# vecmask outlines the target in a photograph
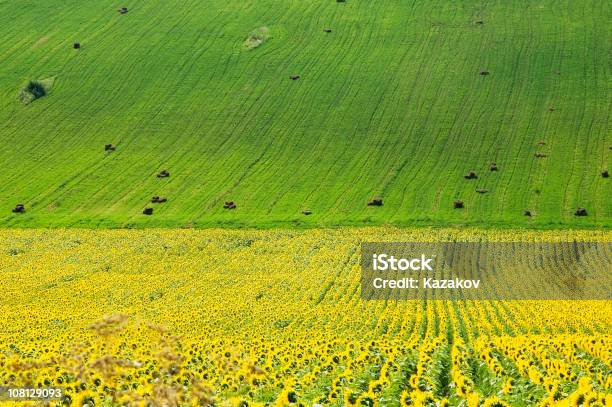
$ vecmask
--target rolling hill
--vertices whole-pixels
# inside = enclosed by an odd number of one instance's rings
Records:
[[[449,0],[317,1],[273,0],[244,1],[128,0],[124,3],[87,0],[26,0],[18,3],[0,0],[0,227],[250,226],[257,227],[291,225],[318,226],[384,224],[558,228],[609,228],[612,224],[612,188],[601,172],[612,167],[610,50],[612,7],[604,1],[502,0],[454,2]],[[26,104],[20,94],[30,80],[46,84],[46,94]],[[383,198],[384,206],[367,206],[373,197]],[[25,204],[25,214],[11,213],[17,203]],[[150,204],[153,195],[168,198],[166,203]],[[589,216],[574,216],[577,207],[585,207]],[[146,205],[155,209],[152,217],[141,214]],[[155,176],[164,168],[171,174],[166,179]],[[453,209],[454,200],[462,200],[465,208]],[[226,201],[236,202],[233,210],[222,208]],[[116,150],[105,152],[105,144],[113,144]],[[463,178],[473,170],[477,179]],[[499,170],[489,171],[493,161]]]

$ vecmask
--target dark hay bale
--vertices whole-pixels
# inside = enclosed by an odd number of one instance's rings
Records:
[[[344,3],[347,1],[345,0],[336,0],[337,3]]]
[[[587,216],[588,214],[585,208],[580,207],[578,208],[577,208],[574,214],[576,215],[574,216]]]
[[[461,200],[455,200],[453,203],[453,208],[456,209],[460,209],[464,208],[464,202]]]
[[[490,74],[489,71],[482,71],[481,70],[480,75],[485,76],[489,75]]]
[[[157,175],[158,178],[166,178],[170,176],[170,173],[166,170],[161,170]]]
[[[73,45],[74,50],[75,49],[79,49],[81,48],[81,44],[79,42],[75,42]]]
[[[13,213],[25,213],[25,206],[22,204],[17,204],[12,210]]]
[[[312,214],[312,211],[308,209],[306,209],[302,211],[302,215],[303,214],[307,216]]]
[[[300,79],[300,76],[298,75],[294,75],[290,76],[290,79],[295,81],[296,80]]]
[[[479,25],[483,25],[485,23],[483,21],[479,20],[480,21],[476,21],[475,24]]]
[[[464,177],[466,179],[476,179],[478,178],[477,174],[473,171],[469,171]]]
[[[105,144],[105,151],[115,151],[116,147],[112,144]]]
[[[370,200],[367,205],[370,206],[383,206],[383,200],[380,198],[373,198],[375,199]]]
[[[491,163],[490,167],[490,171],[498,171],[498,168],[496,163]]]
[[[547,154],[539,152],[537,152],[536,154],[535,152],[535,157],[538,158],[546,158],[547,156]]]
[[[149,207],[145,207],[147,208],[144,208],[142,213],[145,215],[152,215],[153,213],[153,208]]]
[[[476,189],[476,192],[480,194],[483,194],[488,192],[488,190],[484,188],[480,188]]]
[[[604,170],[601,172],[601,176],[604,178],[609,178],[609,174],[608,170]]]
[[[532,215],[532,214],[530,210],[526,210],[523,212],[524,216],[531,217]]]
[[[225,208],[223,209],[236,209],[236,206],[234,202],[232,201],[226,201],[223,207]]]

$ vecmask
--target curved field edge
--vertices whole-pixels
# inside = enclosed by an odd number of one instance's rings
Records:
[[[91,227],[151,226],[161,227],[212,226],[359,225],[457,225],[549,228],[594,228],[611,226],[611,185],[600,173],[611,166],[609,70],[607,39],[611,8],[608,2],[595,1],[407,1],[363,2],[261,0],[254,2],[156,0],[131,4],[124,15],[109,3],[90,0],[54,2],[35,0],[17,6],[5,1],[0,8],[0,130],[0,225],[10,227],[86,226]],[[19,100],[19,92],[28,81],[55,78],[53,92],[25,106]],[[256,48],[245,50],[244,40],[260,27],[268,27],[270,36]],[[155,194],[169,198],[148,217],[141,214]],[[384,198],[384,207],[366,207],[375,195]],[[19,202],[26,206],[26,214],[15,215],[10,212]],[[585,207],[589,216],[580,218],[573,215],[577,207]],[[223,210],[224,201],[235,201],[236,211]],[[155,175],[166,168],[172,177],[159,180]],[[456,198],[465,201],[464,210],[453,210]],[[476,171],[478,180],[463,179],[467,171]],[[116,152],[104,153],[104,144],[116,144]],[[489,171],[490,162],[497,162],[498,172]],[[301,216],[304,209],[312,210],[311,217]]]
[[[309,230],[74,230],[0,230],[0,312],[3,316],[3,328],[0,332],[0,382],[13,385],[51,384],[62,387],[72,404],[118,405],[145,402],[173,405],[197,403],[224,406],[351,405],[491,405],[564,405],[591,398],[591,405],[608,405],[610,397],[612,305],[610,301],[362,301],[359,291],[359,241],[612,241],[610,231],[499,231],[468,229],[345,228]]]

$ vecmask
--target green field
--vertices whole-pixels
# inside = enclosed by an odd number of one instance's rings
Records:
[[[612,187],[601,171],[612,166],[610,49],[612,5],[601,0],[491,0],[487,1],[401,0],[337,2],[333,0],[261,0],[257,1],[129,0],[122,4],[103,0],[27,0],[19,2],[0,0],[0,226],[10,227],[80,226],[85,227],[159,226],[317,226],[382,224],[562,228],[606,228],[612,225]],[[41,80],[50,85],[46,96],[25,105],[19,95],[29,80]],[[169,198],[150,217],[140,213],[154,194]],[[366,202],[377,195],[384,199],[383,207],[368,207]],[[17,203],[26,204],[26,214],[10,213]],[[587,217],[573,216],[577,206],[587,208]],[[162,168],[170,171],[170,178],[160,179],[155,176]],[[465,209],[452,209],[455,198],[465,201]],[[475,181],[462,178],[471,169],[479,175]],[[228,199],[236,202],[236,210],[222,209]],[[106,142],[118,146],[115,152],[104,153]],[[496,162],[500,171],[489,172],[490,162]],[[124,16],[116,10],[123,5],[130,9]],[[307,208],[314,212],[309,217],[300,213]]]

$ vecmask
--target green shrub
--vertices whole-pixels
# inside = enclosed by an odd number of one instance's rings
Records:
[[[51,80],[42,81],[38,80],[30,80],[26,85],[20,92],[20,98],[23,103],[27,104],[32,102],[47,95],[48,92],[52,83]]]
[[[26,87],[26,91],[30,93],[36,99],[37,99],[46,95],[46,90],[44,86],[41,82],[35,81],[30,81]]]

